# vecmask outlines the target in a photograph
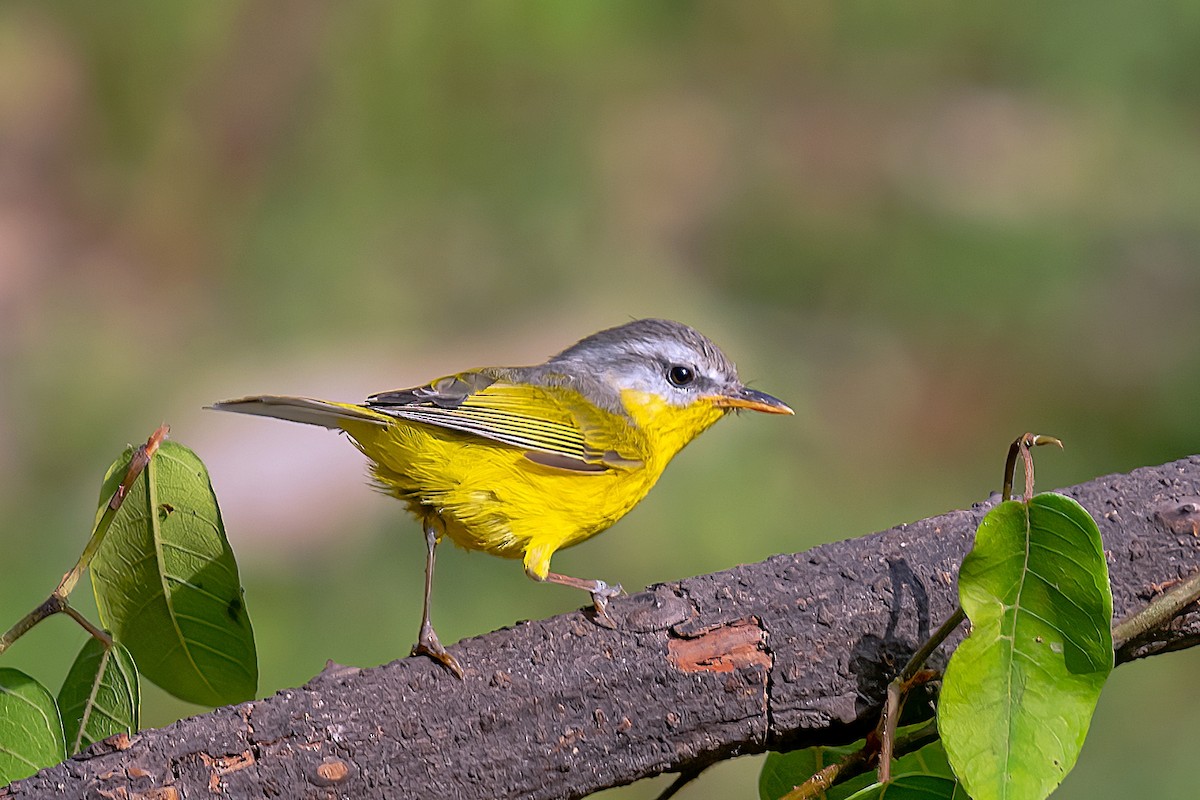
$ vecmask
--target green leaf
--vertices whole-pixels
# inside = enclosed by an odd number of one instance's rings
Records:
[[[257,661],[251,625],[244,604],[236,562],[225,535],[219,509],[204,465],[189,448],[166,440],[131,488],[90,566],[100,616],[106,628],[131,651],[141,673],[167,691],[185,700],[206,705],[219,705],[251,699],[257,689]],[[123,477],[133,451],[132,447],[109,469],[101,493],[101,512]]]
[[[974,800],[1042,800],[1060,783],[1076,761],[1102,687],[1114,663],[1111,633],[1112,601],[1103,549],[1097,525],[1078,503],[1058,494],[1041,494],[1028,504],[1010,500],[993,509],[980,525],[974,548],[964,561],[959,576],[960,601],[973,629],[953,655],[944,676],[938,715],[940,734],[955,772]]]
[[[58,700],[68,751],[73,754],[96,742],[121,732],[131,733],[137,730],[140,699],[137,669],[131,655],[125,647],[115,641],[110,649],[96,638],[89,637],[72,666],[60,690]]]
[[[785,753],[769,752],[759,778],[759,797],[763,800],[777,800],[804,782],[819,770],[862,748],[865,743],[861,740],[850,745],[834,747],[819,746]],[[954,781],[954,777],[939,742],[933,742],[925,747],[896,759],[893,764],[893,780],[886,788],[877,783],[874,770],[863,774],[828,789],[823,796],[826,800],[846,800],[859,797],[857,793],[874,788],[877,792],[886,789],[891,792],[901,779],[916,776],[926,776]],[[936,794],[929,797],[950,797]],[[864,797],[884,796],[878,795],[864,795]],[[896,797],[889,793],[886,797]]]
[[[948,777],[915,774],[895,775],[889,784],[873,784],[848,797],[847,800],[970,800],[957,781]]]
[[[914,775],[926,775],[954,779],[956,777],[949,763],[942,744],[940,740],[936,740],[915,752],[906,755],[896,760],[893,770],[893,775],[909,774]]]
[[[22,672],[9,668],[0,668],[0,787],[31,775],[66,758],[63,729],[55,701],[48,691],[35,680]]]
[[[851,753],[861,748],[862,740],[854,744],[836,747],[818,746],[783,753],[769,752],[765,760],[759,779],[759,797],[763,800],[777,800],[804,782],[821,769],[840,760]],[[873,781],[873,774],[865,774],[832,788],[826,795],[831,800],[839,800]]]

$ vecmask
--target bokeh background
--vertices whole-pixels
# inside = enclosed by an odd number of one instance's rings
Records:
[[[201,411],[206,402],[251,393],[295,393],[349,400],[478,365],[535,362],[593,330],[648,315],[678,318],[710,334],[738,361],[744,377],[795,405],[794,420],[746,415],[722,423],[682,454],[647,501],[604,536],[555,558],[560,571],[618,579],[629,589],[703,573],[969,505],[998,487],[1007,442],[1027,429],[1065,439],[1065,453],[1038,453],[1044,489],[1200,452],[1196,410],[1200,387],[1200,6],[1188,0],[988,4],[937,2],[538,2],[469,4],[211,0],[203,3],[4,3],[0,15],[0,606],[12,621],[45,596],[85,542],[104,469],[126,443],[141,441],[163,420],[208,462],[242,572],[260,649],[262,695],[304,682],[326,662],[374,666],[406,653],[418,623],[422,545],[401,506],[367,489],[359,454],[325,431]],[[1186,652],[1120,668],[1106,693],[1080,763],[1057,797],[1188,796],[1200,705],[1199,657]],[[528,582],[518,565],[443,548],[434,618],[445,641],[580,607],[578,593]],[[46,622],[4,657],[56,688],[84,636],[66,620]],[[717,766],[684,797],[753,797],[757,758]],[[145,719],[154,726],[198,711],[147,688]],[[611,792],[609,798],[651,798],[669,777]]]

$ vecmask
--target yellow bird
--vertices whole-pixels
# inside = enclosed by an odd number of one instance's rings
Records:
[[[622,592],[620,585],[550,572],[552,554],[602,532],[628,512],[649,492],[675,453],[733,408],[792,415],[792,409],[776,398],[742,385],[733,363],[707,337],[679,322],[646,318],[590,335],[538,366],[481,368],[445,377],[421,387],[373,394],[361,405],[285,396],[256,396],[216,403],[214,409],[272,417],[344,431],[371,462],[371,472],[379,488],[403,501],[422,524],[427,547],[423,615],[415,654],[430,655],[462,678],[461,666],[440,642],[429,620],[436,547],[444,535],[463,548],[522,560],[528,577],[589,591],[599,622],[613,627],[606,610],[609,598]]]

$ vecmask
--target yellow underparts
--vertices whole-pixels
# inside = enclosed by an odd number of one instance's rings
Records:
[[[372,463],[372,474],[382,489],[404,501],[416,517],[438,516],[447,536],[458,546],[509,558],[523,558],[526,573],[538,580],[544,580],[555,551],[578,543],[608,528],[636,505],[654,485],[672,456],[725,413],[704,401],[682,409],[651,395],[627,391],[622,394],[629,416],[602,413],[588,415],[594,421],[599,418],[602,430],[587,433],[636,464],[587,473],[532,462],[521,448],[425,424],[396,420],[382,426],[365,421],[344,420],[343,427]]]

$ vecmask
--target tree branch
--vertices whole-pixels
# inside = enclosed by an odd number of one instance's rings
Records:
[[[166,800],[220,793],[238,797],[283,796],[514,798],[573,798],[669,771],[693,771],[730,756],[854,738],[873,727],[889,678],[955,605],[954,578],[976,526],[993,501],[977,507],[674,584],[659,585],[610,605],[618,629],[602,629],[579,611],[462,641],[452,649],[467,669],[461,682],[427,658],[405,659],[374,669],[329,669],[304,687],[105,743],[0,792],[0,797],[122,797]],[[1173,463],[1097,479],[1065,491],[1094,515],[1105,539],[1118,619],[1144,606],[1162,584],[1185,577],[1200,567],[1200,455]],[[1200,638],[1200,614],[1194,606],[1160,629],[1121,646],[1118,661],[1194,645]],[[945,664],[944,652],[934,655],[931,666]]]

